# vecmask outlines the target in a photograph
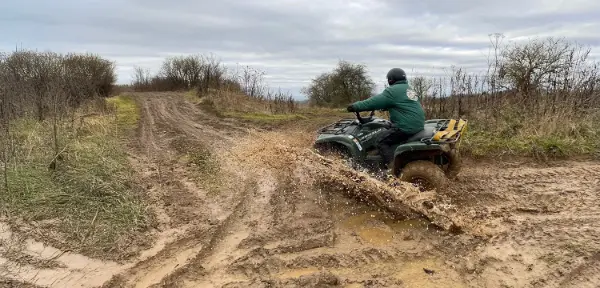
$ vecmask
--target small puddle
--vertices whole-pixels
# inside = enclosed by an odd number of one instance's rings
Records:
[[[398,220],[391,217],[386,213],[381,211],[373,210],[373,208],[358,204],[343,203],[338,203],[338,205],[334,205],[334,213],[340,220],[339,224],[343,228],[357,234],[362,240],[374,245],[385,245],[393,241],[397,238],[416,230],[435,230],[434,225],[424,219]]]

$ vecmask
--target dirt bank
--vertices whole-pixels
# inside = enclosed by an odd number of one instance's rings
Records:
[[[142,111],[136,149],[131,158],[141,176],[158,219],[153,235],[157,240],[154,247],[127,263],[108,263],[65,253],[79,261],[58,257],[52,267],[14,265],[15,259],[3,259],[15,267],[28,267],[28,273],[17,270],[4,277],[17,281],[52,287],[95,287],[104,283],[104,287],[598,287],[600,283],[600,233],[599,210],[600,164],[564,162],[552,167],[529,167],[519,163],[467,166],[450,191],[443,195],[419,194],[402,184],[388,185],[351,171],[338,161],[323,159],[307,151],[313,136],[301,129],[283,132],[254,130],[233,120],[216,119],[176,94],[162,93],[136,95]],[[387,203],[388,209],[362,202],[359,195]],[[39,259],[41,254],[30,253],[30,259]],[[402,220],[402,216],[423,216]]]

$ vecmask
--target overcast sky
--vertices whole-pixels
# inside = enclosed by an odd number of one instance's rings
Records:
[[[441,68],[456,65],[474,71],[485,68],[490,33],[501,32],[506,36],[504,42],[535,36],[565,36],[587,45],[600,46],[600,0],[509,0],[497,1],[475,0],[421,0],[417,1],[393,0],[173,0],[1,0],[0,5],[0,51],[11,51],[18,45],[24,48],[65,52],[92,52],[100,54],[117,62],[119,83],[129,83],[134,64],[156,70],[165,56],[186,53],[213,53],[226,64],[250,65],[265,71],[272,86],[288,89],[298,97],[300,87],[305,86],[311,78],[334,67],[339,59],[367,64],[373,79],[382,83],[389,68],[398,67],[424,75],[439,74]],[[600,47],[593,51],[599,56]]]

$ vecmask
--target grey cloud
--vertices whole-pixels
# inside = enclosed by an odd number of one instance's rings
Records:
[[[202,1],[182,0],[167,1],[157,0],[104,0],[59,1],[24,0],[0,3],[0,49],[11,50],[20,42],[27,48],[50,49],[61,52],[72,51],[85,51],[96,52],[117,61],[120,82],[128,83],[133,65],[156,69],[166,55],[185,53],[213,53],[228,65],[251,64],[266,71],[270,76],[267,80],[274,86],[296,92],[313,77],[334,67],[339,59],[367,64],[375,80],[379,82],[391,66],[401,66],[416,73],[431,75],[443,74],[441,67],[455,65],[478,71],[485,67],[485,53],[489,44],[488,33],[503,32],[508,38],[556,33],[589,45],[599,46],[600,4],[591,0],[573,0],[568,4],[560,4],[561,1],[535,0],[480,1],[474,0],[452,1],[424,0],[419,1],[367,0],[332,1],[270,0],[245,1],[241,0]],[[401,46],[405,48],[393,49],[385,46]]]

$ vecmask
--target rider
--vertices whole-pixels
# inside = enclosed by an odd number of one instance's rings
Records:
[[[378,148],[384,160],[384,164],[388,167],[392,160],[394,152],[392,146],[407,140],[412,136],[424,129],[425,115],[424,111],[415,92],[409,86],[407,82],[406,73],[401,68],[392,68],[387,74],[387,79],[389,86],[381,93],[368,99],[351,104],[347,109],[350,112],[357,112],[379,110],[388,110],[392,124],[392,128],[387,131],[387,134],[383,136],[378,144]]]

